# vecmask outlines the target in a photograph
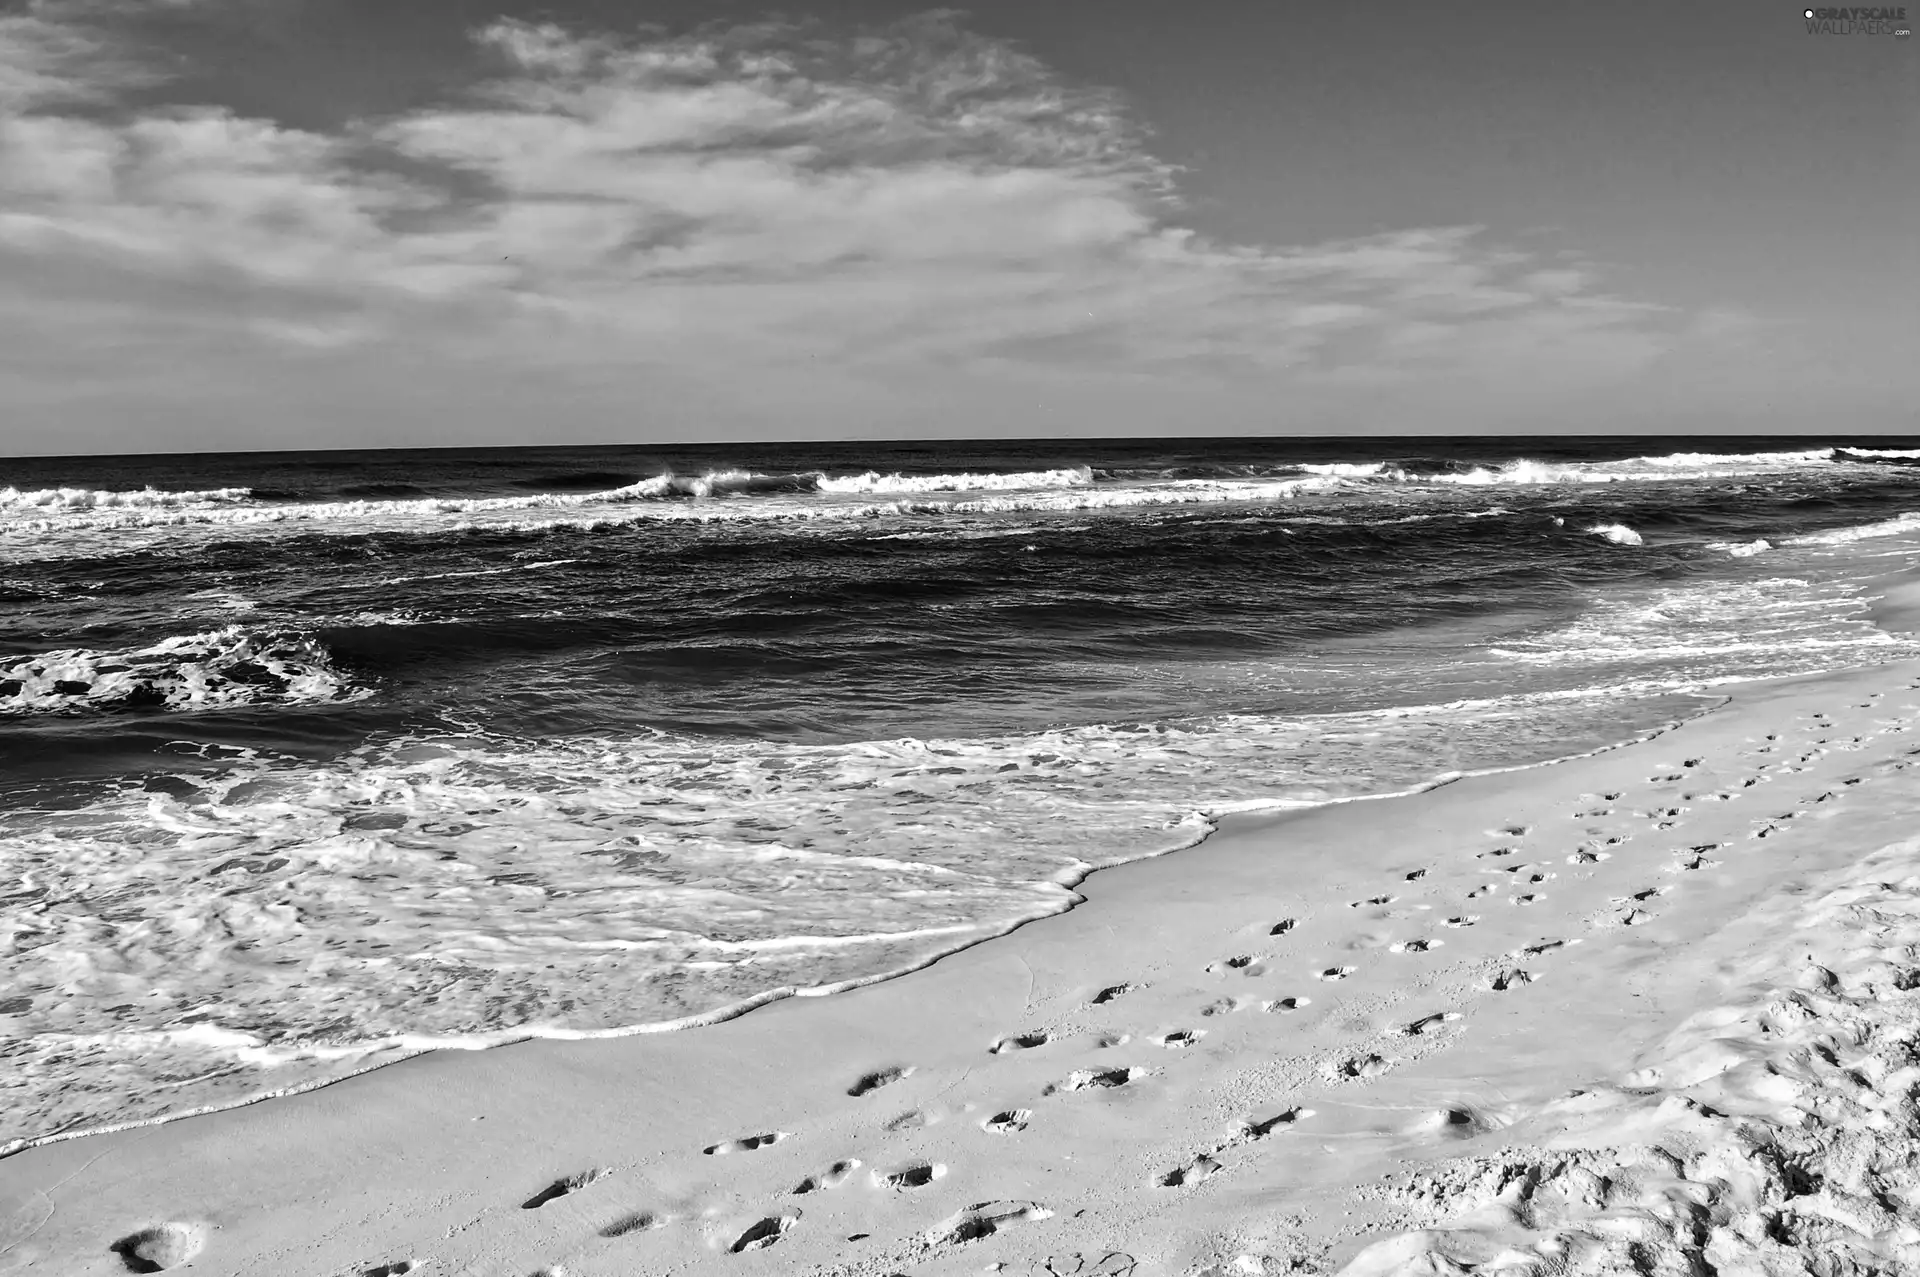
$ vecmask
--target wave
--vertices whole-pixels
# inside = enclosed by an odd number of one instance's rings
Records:
[[[943,501],[895,501],[858,507],[822,508],[820,514],[871,518],[895,515],[983,514],[1110,509],[1153,506],[1170,506],[1237,501],[1286,500],[1308,493],[1335,491],[1345,486],[1343,481],[1322,477],[1261,482],[1224,482],[1209,480],[1186,480],[1148,488],[1079,490],[1053,493]]]
[[[697,476],[666,473],[641,480],[627,486],[600,493],[589,493],[580,499],[705,498],[765,494],[803,493],[815,490],[819,476],[811,474],[767,474],[732,469],[721,471],[711,471]]]
[[[1617,523],[1594,525],[1586,529],[1587,534],[1598,536],[1614,544],[1620,545],[1639,546],[1644,544],[1644,538],[1635,530],[1623,524]]]
[[[1731,557],[1740,558],[1752,557],[1772,548],[1772,543],[1764,538],[1743,543],[1725,542],[1709,542],[1706,548],[1723,552]]]
[[[825,493],[846,494],[909,494],[942,491],[972,491],[1085,487],[1096,482],[1092,468],[1083,466],[1042,471],[1005,473],[967,473],[906,476],[896,473],[884,475],[871,471],[856,475],[818,477],[817,490]]]
[[[1788,538],[1782,544],[1795,545],[1843,545],[1862,540],[1920,532],[1920,512],[1906,512],[1888,520]]]
[[[1478,486],[1506,485],[1539,486],[1714,479],[1773,472],[1830,463],[1835,449],[1823,449],[1741,454],[1684,453],[1628,458],[1621,461],[1557,464],[1522,457],[1492,469],[1478,467],[1462,472],[1431,474],[1409,473],[1409,482]]]
[[[137,490],[106,490],[75,488],[54,488],[24,491],[12,486],[0,489],[0,511],[78,511],[104,509],[176,508],[234,503],[249,500],[252,489],[241,487],[186,491],[164,491],[149,487]]]
[[[1353,463],[1337,462],[1329,463],[1303,464],[1297,468],[1306,473],[1346,478],[1372,478],[1381,477],[1404,482],[1409,476],[1405,470],[1385,462]]]
[[[271,502],[243,487],[192,492],[0,491],[0,536],[31,543],[49,536],[177,527],[303,524],[325,533],[492,530],[539,532],[564,528],[597,529],[657,518],[788,521],[1094,510],[1278,500],[1319,492],[1409,491],[1425,487],[1511,487],[1718,480],[1843,463],[1851,453],[1829,448],[1759,453],[1686,452],[1570,464],[1522,457],[1497,466],[1467,467],[1435,460],[1333,461],[1280,465],[1217,464],[1110,470],[1081,465],[1006,473],[961,471],[941,474],[785,472],[719,469],[696,474],[660,473],[610,487],[492,496],[405,496],[395,487],[393,497]],[[545,476],[561,488],[622,477],[607,471]]]
[[[14,659],[0,657],[0,715],[136,709],[183,710],[266,703],[311,704],[358,699],[367,695],[334,669],[325,647],[304,636],[232,626],[215,631],[169,638],[148,647],[118,651],[62,649]]]
[[[738,521],[774,522],[1107,509],[1282,499],[1344,487],[1348,481],[1319,476],[1263,482],[1182,481],[1155,487],[1062,489],[968,499],[910,499],[855,504],[832,502],[774,504],[669,502],[660,498],[702,495],[692,489],[703,484],[713,496],[715,476],[688,478],[661,476],[625,488],[593,494],[374,502],[360,501],[230,509],[190,509],[111,512],[61,519],[0,519],[0,536],[197,526],[239,527],[291,523],[323,525],[324,532],[351,534],[382,530],[415,531],[425,522],[435,531],[457,531],[481,527],[495,531],[541,532],[562,529],[590,531],[662,519],[707,523]],[[581,512],[576,516],[525,520],[494,517],[538,510]],[[638,501],[651,508],[591,512],[593,507],[631,506]],[[719,485],[771,478],[754,475],[731,481],[722,476]]]
[[[1335,461],[1281,465],[1237,464],[1194,465],[1093,471],[1098,479],[1116,481],[1163,481],[1175,479],[1251,479],[1307,474],[1394,485],[1501,486],[1567,485],[1725,478],[1745,474],[1774,473],[1833,463],[1842,449],[1822,448],[1759,453],[1716,453],[1692,452],[1639,456],[1613,461],[1558,462],[1522,457],[1497,465],[1464,466],[1429,458],[1405,458],[1395,461]]]

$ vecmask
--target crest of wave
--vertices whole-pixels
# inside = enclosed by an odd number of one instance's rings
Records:
[[[1356,463],[1339,462],[1333,463],[1302,464],[1299,469],[1310,474],[1342,478],[1379,478],[1397,481],[1405,481],[1410,477],[1406,471],[1384,462]]]
[[[970,473],[906,476],[897,473],[882,475],[874,471],[848,476],[822,476],[817,484],[821,492],[848,494],[908,494],[941,491],[977,491],[1083,487],[1094,483],[1092,471],[1086,466],[1004,474]]]
[[[251,490],[244,487],[172,492],[149,488],[121,491],[69,488],[55,488],[25,491],[10,486],[0,490],[0,510],[19,510],[52,511],[127,508],[167,508],[240,502],[250,498]]]
[[[1628,526],[1620,523],[1611,523],[1592,526],[1587,529],[1588,533],[1602,538],[1614,544],[1636,546],[1644,544],[1644,540],[1640,533]]]
[[[1433,476],[1430,481],[1463,485],[1540,485],[1553,484],[1666,481],[1693,478],[1711,478],[1750,473],[1766,473],[1828,462],[1834,450],[1830,449],[1746,454],[1681,453],[1625,459],[1621,461],[1558,465],[1522,458],[1493,469],[1478,467],[1460,474]]]

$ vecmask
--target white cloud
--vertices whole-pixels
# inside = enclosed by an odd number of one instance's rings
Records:
[[[1065,85],[1034,59],[932,15],[855,39],[769,23],[699,36],[616,39],[506,21],[475,34],[501,68],[464,101],[319,135],[209,106],[85,113],[128,82],[127,64],[88,27],[41,10],[0,24],[0,267],[30,259],[36,323],[70,323],[72,344],[101,346],[99,377],[114,377],[116,350],[180,348],[182,403],[213,372],[255,360],[328,358],[335,392],[378,412],[394,349],[410,351],[419,370],[537,371],[592,403],[670,383],[736,405],[742,423],[774,401],[817,395],[816,415],[892,413],[924,396],[973,393],[996,405],[1041,383],[1058,396],[1111,381],[1221,387],[1243,397],[1497,375],[1504,361],[1535,359],[1573,382],[1622,378],[1675,342],[1685,320],[1604,295],[1587,270],[1491,245],[1473,228],[1420,229],[1298,248],[1219,244],[1182,227],[1172,179],[1112,94]]]

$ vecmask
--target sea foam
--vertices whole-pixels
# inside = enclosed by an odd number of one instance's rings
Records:
[[[107,652],[78,648],[54,650],[23,657],[0,656],[0,714],[94,711],[106,709],[198,709],[267,702],[295,704],[338,701],[366,694],[334,669],[323,646],[306,637],[232,626],[215,631],[168,638],[146,647]]]

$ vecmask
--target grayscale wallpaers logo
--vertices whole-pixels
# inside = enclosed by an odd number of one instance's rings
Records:
[[[1906,7],[1822,7],[1804,9],[1806,33],[1818,35],[1891,35],[1902,39],[1911,35]]]

